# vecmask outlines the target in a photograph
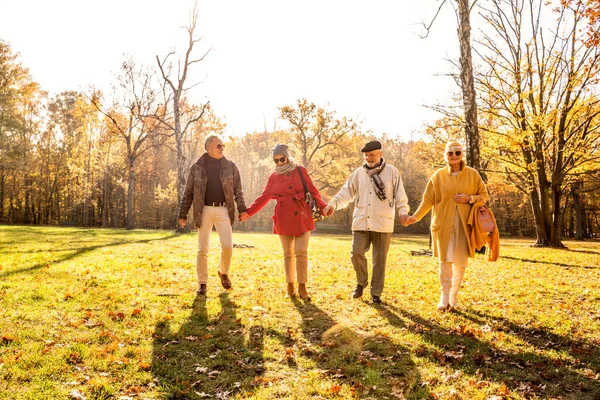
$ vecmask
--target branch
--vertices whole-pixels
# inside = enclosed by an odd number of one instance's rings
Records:
[[[446,0],[443,0],[434,16],[430,22],[428,26],[424,23],[422,23],[422,24],[426,31],[426,35],[417,35],[422,39],[424,39],[428,37],[432,26],[435,21],[437,18],[442,8],[446,2]]]

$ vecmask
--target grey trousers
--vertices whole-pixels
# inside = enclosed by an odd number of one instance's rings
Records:
[[[387,254],[389,249],[392,234],[379,232],[365,231],[353,231],[353,236],[351,260],[355,270],[358,284],[366,288],[368,284],[368,277],[367,260],[364,254],[369,250],[371,243],[373,247],[372,258],[373,267],[370,292],[372,296],[381,296],[384,286]]]

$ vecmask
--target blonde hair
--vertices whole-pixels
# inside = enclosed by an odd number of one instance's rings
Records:
[[[447,142],[444,151],[444,161],[448,163],[448,158],[447,154],[451,149],[455,149],[454,152],[457,148],[463,151],[463,159],[464,157],[464,148],[462,144],[456,140],[452,139]]]

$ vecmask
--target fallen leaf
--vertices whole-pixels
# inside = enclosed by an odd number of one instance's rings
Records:
[[[5,334],[1,337],[2,343],[3,341],[6,345],[7,344],[16,340],[17,340],[17,337],[13,335],[9,334]]]
[[[140,369],[144,371],[149,371],[151,369],[151,365],[149,363],[145,362],[140,362],[139,365]]]
[[[337,385],[335,385],[331,387],[330,386],[329,391],[335,395],[336,395],[341,391],[342,387],[343,386]]]
[[[450,382],[456,380],[462,376],[462,371],[458,370],[453,373],[454,374],[446,375],[443,379],[443,380],[445,383]]]
[[[77,390],[75,389],[69,393],[69,398],[73,400],[86,400],[86,397]]]
[[[505,396],[510,394],[510,390],[508,388],[505,384],[502,384],[497,390],[497,394]]]

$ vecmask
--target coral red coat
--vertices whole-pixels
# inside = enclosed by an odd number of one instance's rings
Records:
[[[317,203],[320,210],[326,207],[327,203],[322,199],[319,192],[308,175],[307,171],[304,167],[300,166],[290,173],[284,174],[271,173],[262,194],[246,209],[250,217],[260,211],[272,198],[277,201],[272,218],[273,220],[273,232],[280,235],[299,236],[305,232],[310,231],[315,229],[310,207],[305,201],[304,188],[298,172],[298,168],[302,171],[303,176],[309,191]]]

